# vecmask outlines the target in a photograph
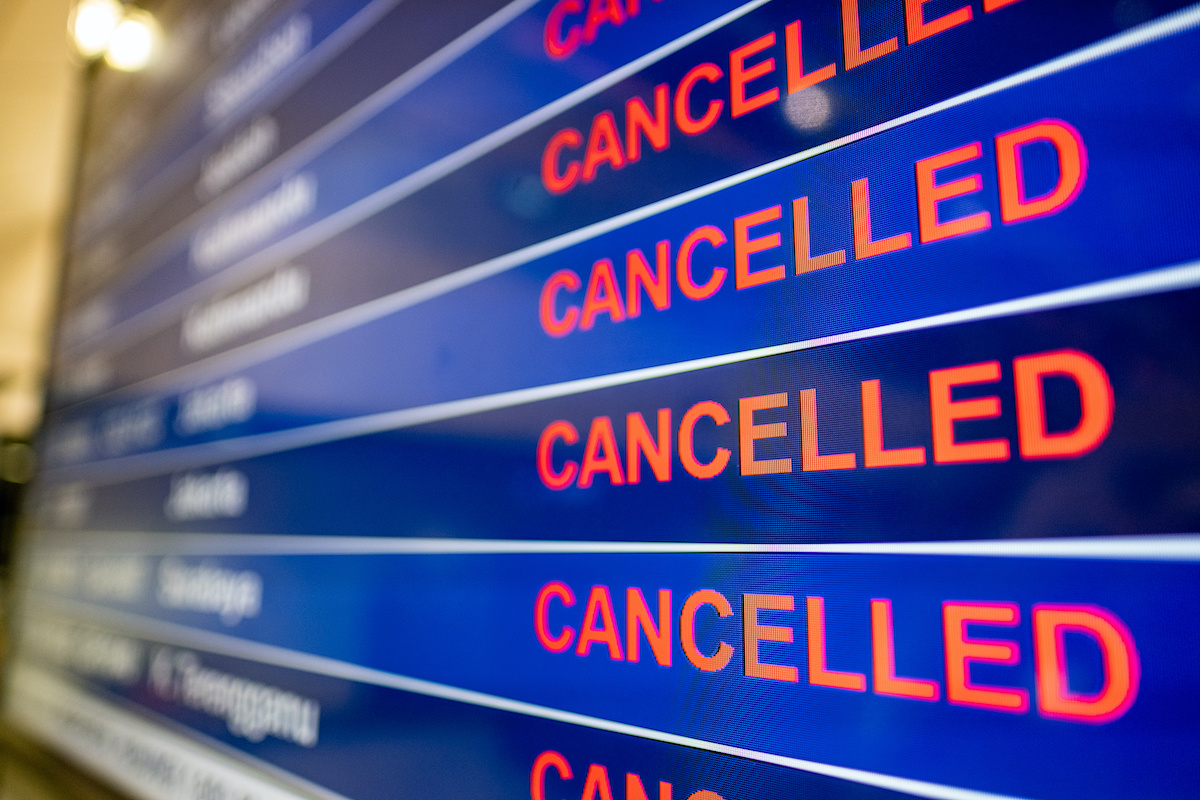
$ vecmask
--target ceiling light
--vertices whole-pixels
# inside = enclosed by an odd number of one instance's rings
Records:
[[[106,50],[115,31],[124,17],[124,9],[117,0],[81,0],[75,8],[70,21],[70,29],[77,48],[81,54],[88,58],[98,56]]]
[[[159,30],[157,24],[151,15],[139,9],[131,9],[113,31],[105,55],[105,62],[116,69],[124,71],[139,71],[147,65],[155,52],[159,37]]]

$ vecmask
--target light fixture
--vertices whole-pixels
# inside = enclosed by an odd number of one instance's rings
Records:
[[[139,9],[130,9],[112,33],[105,55],[106,63],[116,69],[124,71],[137,71],[143,69],[150,61],[158,44],[159,34],[157,23],[149,13]]]
[[[81,0],[76,6],[70,19],[70,30],[77,48],[82,55],[88,58],[93,58],[104,53],[108,46],[112,36],[125,14],[123,6],[116,0]]]
[[[108,65],[121,71],[137,71],[146,67],[154,55],[160,41],[160,30],[156,21],[149,12],[123,4],[117,0],[79,0],[72,13],[69,25],[77,50],[86,58],[91,59],[103,56]]]

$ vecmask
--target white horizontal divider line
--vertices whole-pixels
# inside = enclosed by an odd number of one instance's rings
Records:
[[[1011,796],[945,785],[743,748],[554,708],[365,667],[336,659],[310,654],[107,609],[59,600],[45,604],[59,607],[64,612],[158,642],[359,683],[375,685],[421,695],[665,743],[774,765],[936,800],[1023,800]]]
[[[342,419],[302,427],[138,454],[81,465],[48,469],[43,475],[55,481],[86,480],[103,485],[180,470],[253,457],[376,433],[456,418],[767,357],[831,345],[1008,316],[1162,292],[1200,285],[1200,260],[1181,265],[927,317],[828,336],[581,379]]]
[[[562,554],[692,554],[889,555],[1185,562],[1200,561],[1200,535],[1190,533],[1127,536],[1030,539],[821,543],[730,543],[611,541],[513,540],[276,535],[71,532],[46,531],[38,543],[43,553],[221,556],[272,555],[415,555]]]
[[[486,155],[557,115],[596,95],[637,72],[765,4],[768,0],[752,0],[738,8],[609,73],[517,120],[353,203],[227,267],[156,305],[167,309],[166,313],[181,310],[201,296],[224,287],[283,262],[319,245],[377,213]]]
[[[99,398],[167,388],[185,375],[198,380],[261,361],[348,330],[378,318],[462,288],[582,242],[782,168],[934,114],[1063,71],[1190,30],[1200,25],[1200,4],[1140,25],[1130,30],[911,113],[741,173],[555,237],[264,338],[108,392],[73,405],[93,402]],[[766,0],[755,0],[689,34],[434,163],[213,276],[207,281],[235,279],[252,270],[271,267],[323,242],[381,210],[497,148],[543,122],[763,4]],[[182,308],[206,281],[176,296]]]
[[[305,161],[320,155],[402,97],[466,54],[537,2],[539,0],[514,0],[414,66],[285,152],[238,181],[237,188],[225,193],[217,208],[206,205],[126,258],[130,261],[141,261],[154,250],[162,248],[164,243],[200,220],[217,217],[239,203],[249,199],[249,195],[301,166]],[[118,323],[102,334],[104,349],[111,349],[138,332],[146,321],[162,316],[163,307],[160,303]],[[86,341],[63,349],[66,356],[86,347]],[[134,275],[122,276],[123,281]]]

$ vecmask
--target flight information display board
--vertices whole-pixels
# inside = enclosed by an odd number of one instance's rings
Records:
[[[139,76],[100,70],[92,81],[39,470],[24,547],[5,714],[12,722],[138,798],[193,800],[508,798],[515,800],[1030,799],[1182,797],[1200,793],[1200,205],[1200,7],[1170,0],[163,0],[154,7],[167,41],[158,63]]]

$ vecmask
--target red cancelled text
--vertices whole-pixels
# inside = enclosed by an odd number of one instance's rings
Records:
[[[530,800],[547,800],[547,786],[551,780],[558,784],[575,781],[582,777],[583,781],[581,800],[614,800],[622,795],[614,794],[613,783],[606,766],[594,763],[589,765],[585,774],[578,777],[566,757],[558,752],[549,750],[542,753],[535,759],[530,778]],[[616,777],[618,791],[623,783],[625,800],[651,800],[640,774],[626,773],[623,779]],[[687,795],[686,800],[724,800],[720,794],[707,790],[699,790]],[[670,782],[659,781],[657,787],[657,800],[673,800],[673,786]],[[559,797],[558,793],[549,797]]]
[[[546,55],[555,60],[563,60],[575,53],[580,47],[593,43],[604,26],[621,26],[628,20],[639,15],[641,8],[641,0],[558,0],[549,12],[543,31],[543,44]]]
[[[707,62],[694,65],[673,87],[666,83],[656,86],[650,102],[637,95],[625,102],[623,133],[614,110],[603,111],[594,118],[587,135],[570,126],[555,133],[544,148],[541,167],[543,185],[550,193],[561,194],[595,179],[600,166],[617,171],[641,159],[643,140],[657,152],[669,148],[672,129],[692,137],[709,131],[726,113],[734,119],[779,102],[782,92],[794,94],[836,76],[837,63],[816,67],[805,64],[801,20],[786,25],[782,37],[772,30],[732,50],[725,65]],[[639,0],[590,0],[580,0],[562,0],[553,7],[544,29],[544,49],[553,58],[562,59],[594,40],[602,25],[619,25],[638,12]],[[848,71],[895,52],[900,48],[898,36],[864,47],[860,23],[860,0],[841,0],[843,70]],[[973,20],[974,12],[970,3],[930,20],[926,18],[925,0],[905,0],[906,43],[910,45]],[[1017,0],[983,0],[984,13],[992,12]],[[782,69],[777,66],[776,56],[784,56]]]
[[[1002,462],[1012,458],[1012,443],[1006,438],[964,440],[955,429],[957,422],[1001,417],[1003,407],[1000,396],[990,395],[956,400],[954,389],[996,383],[1002,378],[999,360],[934,370],[928,373],[930,437],[927,443],[892,441],[883,426],[884,387],[879,379],[863,380],[858,388],[862,404],[856,409],[822,408],[815,389],[741,397],[732,411],[713,399],[694,404],[677,419],[672,408],[660,408],[650,423],[640,411],[626,414],[621,438],[611,416],[593,417],[584,436],[571,421],[557,420],[544,427],[536,448],[536,468],[542,483],[550,489],[587,488],[602,477],[612,486],[640,483],[648,474],[661,483],[673,480],[676,462],[693,478],[712,479],[727,471],[735,455],[728,446],[699,454],[694,443],[697,426],[722,426],[736,421],[736,463],[741,476],[803,472],[921,466],[931,460],[935,464]],[[1079,458],[1097,448],[1110,433],[1114,412],[1114,396],[1106,370],[1092,356],[1077,350],[1065,349],[1014,358],[1012,369],[1018,452],[1026,460]],[[1074,428],[1055,431],[1048,430],[1043,379],[1052,376],[1070,380],[1078,393],[1081,411]],[[862,417],[862,451],[827,452],[820,443],[818,418],[839,413]],[[759,458],[756,443],[778,439],[789,442],[799,458]],[[792,413],[799,413],[798,426],[786,421]],[[759,414],[771,414],[771,421],[760,421]]]
[[[949,704],[1017,714],[1030,712],[1030,687],[977,682],[972,676],[972,665],[1015,666],[1029,656],[1028,647],[1005,631],[1019,626],[1023,609],[1009,602],[944,601],[941,608],[942,671],[939,675],[898,676],[895,654],[906,646],[895,639],[892,599],[874,597],[858,616],[864,621],[860,634],[870,645],[870,666],[854,664],[826,638],[826,598],[814,595],[799,597],[780,594],[742,594],[739,621],[727,595],[707,588],[689,594],[676,617],[671,590],[660,589],[652,606],[640,587],[629,587],[624,594],[625,614],[621,618],[608,585],[591,586],[579,616],[576,593],[564,582],[552,581],[541,588],[534,601],[534,628],[538,641],[546,651],[586,657],[597,651],[613,661],[639,662],[644,641],[658,666],[672,667],[674,653],[681,650],[691,667],[708,673],[729,669],[739,649],[744,677],[931,702],[943,699]],[[1130,629],[1110,611],[1092,604],[1036,603],[1029,609],[1032,631],[1033,691],[1037,712],[1043,717],[1088,724],[1108,723],[1122,716],[1136,700],[1140,677],[1140,659]],[[1065,632],[1085,637],[1102,660],[1103,681],[1096,691],[1080,692],[1070,686]],[[769,663],[760,653],[761,642],[793,643],[798,627],[806,643],[806,663]],[[697,642],[697,625],[717,633],[717,644],[706,652]],[[579,626],[561,624],[567,618]]]

